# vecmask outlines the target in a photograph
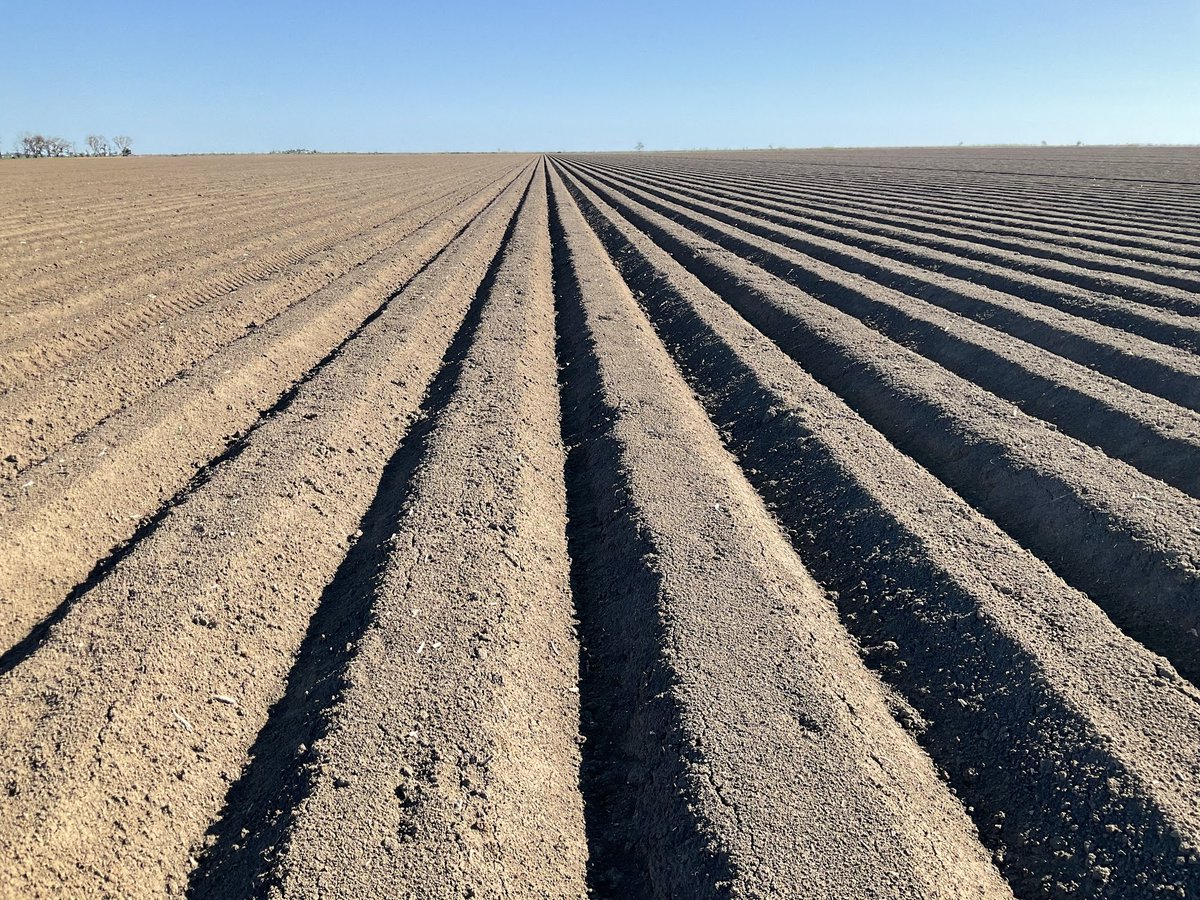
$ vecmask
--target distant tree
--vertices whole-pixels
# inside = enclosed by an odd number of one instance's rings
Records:
[[[28,157],[60,157],[74,155],[76,151],[74,143],[63,138],[33,133],[24,133],[18,138],[19,154]]]
[[[47,156],[62,157],[75,155],[75,147],[74,143],[66,139],[58,137],[51,137],[46,139]]]
[[[644,142],[638,141],[635,145],[635,151],[643,151],[645,147]]]
[[[46,153],[47,144],[47,140],[43,135],[26,132],[19,136],[18,140],[21,154],[27,157],[40,157]]]
[[[60,137],[44,135],[40,133],[24,132],[16,138],[13,155],[32,158],[39,157],[63,157],[84,155],[73,141]],[[113,146],[101,135],[88,135],[85,142],[92,156],[106,156],[113,155]],[[115,138],[117,150],[121,155],[128,156],[132,153],[130,146],[133,140],[125,135]]]
[[[86,141],[92,156],[101,157],[110,155],[111,150],[107,141],[103,135],[92,134],[87,136]]]

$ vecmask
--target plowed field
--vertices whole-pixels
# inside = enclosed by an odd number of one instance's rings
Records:
[[[785,898],[1200,897],[1200,158],[1193,149],[1047,148],[654,154],[189,158],[10,161],[0,171],[0,897]]]

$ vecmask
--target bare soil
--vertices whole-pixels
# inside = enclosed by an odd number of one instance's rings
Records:
[[[1094,147],[865,150],[667,154],[244,157],[12,161],[0,166],[0,897],[815,898],[1200,896],[1200,166],[1195,149]]]

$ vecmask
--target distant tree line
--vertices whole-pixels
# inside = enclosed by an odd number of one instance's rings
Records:
[[[18,136],[14,144],[13,156],[29,158],[46,157],[72,157],[89,156],[96,157],[119,156],[132,156],[132,138],[124,135],[115,136],[110,140],[99,134],[88,135],[86,139],[86,149],[79,148],[75,142],[60,137],[44,135],[39,133],[26,132]]]

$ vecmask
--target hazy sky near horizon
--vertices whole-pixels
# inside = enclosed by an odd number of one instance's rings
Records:
[[[77,140],[93,132],[131,135],[138,153],[241,152],[291,148],[368,151],[629,149],[640,140],[649,150],[666,148],[989,143],[1200,143],[1200,0],[950,0],[708,3],[388,2],[84,2],[9,3],[0,22],[0,141],[7,150],[21,131],[39,131]]]

